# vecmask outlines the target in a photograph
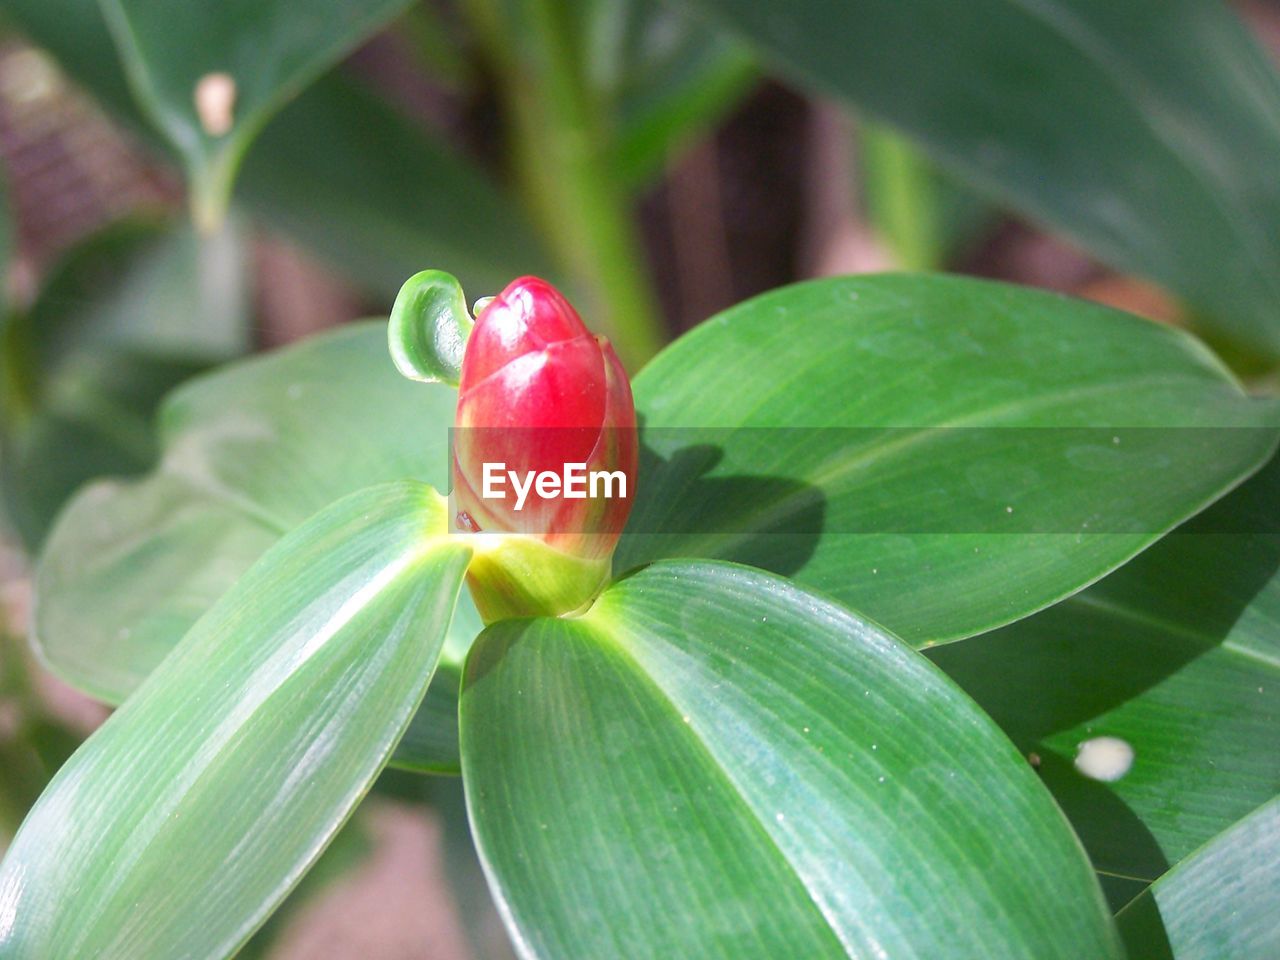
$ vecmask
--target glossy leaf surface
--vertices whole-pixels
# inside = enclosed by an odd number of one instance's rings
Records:
[[[316,510],[357,489],[394,479],[415,478],[444,488],[448,478],[448,427],[453,418],[455,392],[441,386],[410,383],[396,372],[387,354],[384,322],[352,326],[208,375],[171,396],[160,417],[164,455],[156,471],[139,481],[103,481],[89,487],[68,506],[48,544],[37,574],[34,637],[49,666],[71,683],[110,703],[120,702],[154,668],[192,624],[273,543]],[[467,610],[461,629],[475,629],[474,612]],[[472,633],[451,649],[459,657]]]
[[[1280,954],[1280,924],[1275,913],[1276,891],[1280,884],[1280,797],[1272,800],[1197,851],[1119,913],[1117,920],[1131,957],[1147,960],[1255,960]]]
[[[407,6],[406,0],[315,0],[303,5],[280,0],[227,0],[212,4],[180,4],[170,0],[102,0],[102,9],[113,34],[136,100],[186,161],[198,218],[207,224],[218,222],[229,198],[235,169],[252,139],[276,110],[327,68]]]
[[[765,0],[699,0],[725,26],[755,42],[764,56],[804,84],[838,97],[911,135],[941,164],[1008,205],[1063,231],[1092,253],[1126,271],[1143,274],[1165,285],[1204,312],[1204,330],[1248,362],[1280,360],[1280,184],[1273,172],[1280,163],[1280,81],[1272,64],[1225,4],[1182,0],[980,0],[974,3],[806,0],[780,4]]]
[[[1029,289],[953,277],[892,275],[815,281],[770,292],[722,313],[674,343],[638,376],[634,385],[644,447],[635,508],[614,564],[619,571],[663,555],[734,559],[778,572],[833,595],[919,646],[969,636],[1027,615],[1096,580],[1237,484],[1266,460],[1275,445],[1280,412],[1276,402],[1251,400],[1203,345],[1183,333],[1108,309]]]
[[[274,548],[199,622],[148,680],[62,768],[26,821],[0,868],[0,952],[7,957],[228,956],[251,933],[315,860],[373,782],[422,697],[440,654],[470,551],[446,535],[445,500],[425,485],[407,481],[363,490],[319,513]]]
[[[658,563],[614,584],[581,618],[509,621],[489,626],[467,657],[461,712],[464,783],[477,844],[523,956],[564,959],[603,957],[959,956],[1116,957],[1120,951],[1099,891],[1078,843],[1024,759],[967,697],[904,644],[843,609],[776,577],[732,564]]]
[[[1041,613],[980,639],[931,651],[929,655],[987,710],[1022,750],[1040,755],[1042,776],[1072,820],[1100,871],[1151,880],[1280,791],[1280,562],[1280,456],[1245,485],[1094,586]],[[1131,770],[1113,783],[1085,778],[1073,765],[1080,743],[1099,736],[1119,737],[1135,750]]]
[[[158,664],[186,631],[273,543],[313,512],[349,493],[377,483],[412,477],[445,488],[449,475],[447,447],[456,394],[445,387],[410,383],[396,373],[386,352],[386,324],[373,322],[352,326],[208,375],[171,396],[160,419],[164,456],[152,474],[135,481],[103,480],[88,487],[67,506],[44,551],[36,573],[34,642],[49,668],[73,685],[106,703],[119,704]],[[431,692],[392,761],[397,765],[450,772],[457,769],[455,680]],[[461,597],[444,655],[449,663],[458,664],[481,624],[468,595]]]
[[[388,348],[397,370],[408,379],[430,383],[444,383],[456,387],[460,379],[464,352],[474,321],[465,301],[464,292],[455,277],[442,271],[426,269],[409,278],[402,287],[392,308],[388,329]]]

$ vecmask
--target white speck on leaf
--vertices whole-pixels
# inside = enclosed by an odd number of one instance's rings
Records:
[[[1104,782],[1114,782],[1125,776],[1131,769],[1135,756],[1134,748],[1126,740],[1109,736],[1100,736],[1081,742],[1078,746],[1074,764],[1078,771],[1089,778]]]
[[[211,72],[201,77],[194,88],[194,105],[201,125],[206,134],[216,137],[224,135],[230,131],[234,122],[234,111],[237,94],[237,86],[233,76],[224,72]]]

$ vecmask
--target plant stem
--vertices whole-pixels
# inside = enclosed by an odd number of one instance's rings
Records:
[[[876,230],[905,270],[935,270],[941,268],[945,256],[944,243],[938,218],[936,188],[932,169],[906,140],[894,132],[875,124],[867,123],[861,127],[861,157],[868,215]]]
[[[581,295],[584,317],[610,335],[624,363],[634,372],[666,339],[625,191],[611,169],[612,149],[601,106],[589,87],[570,20],[571,12],[561,0],[531,0],[514,6],[497,0],[469,0],[468,10],[495,69],[511,124],[517,178],[535,222],[541,227],[576,291]]]
[[[908,139],[886,127],[866,121],[859,128],[862,181],[867,212],[872,225],[903,268],[910,270],[940,270],[984,232],[995,214],[990,203],[946,176]]]

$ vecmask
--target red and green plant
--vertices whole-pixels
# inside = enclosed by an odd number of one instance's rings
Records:
[[[477,859],[517,954],[549,960],[648,957],[1263,958],[1280,952],[1274,901],[1280,885],[1280,532],[1277,528],[1280,330],[1280,80],[1239,23],[1219,6],[1176,3],[699,0],[703,20],[645,3],[468,0],[448,20],[416,7],[394,26],[462,87],[477,63],[501,106],[508,168],[493,178],[426,137],[382,97],[328,67],[407,8],[397,0],[201,4],[7,0],[5,14],[185,172],[195,224],[118,237],[77,255],[4,325],[0,435],[7,512],[37,555],[32,644],[52,673],[118,710],[66,762],[31,809],[0,867],[0,958],[221,957],[237,953],[301,884],[385,770],[461,779]],[[913,267],[941,267],[958,181],[1061,231],[1110,264],[1158,282],[1184,302],[1184,330],[1044,291],[932,272],[812,279],[744,300],[667,344],[629,208],[639,184],[741,91],[759,57],[796,82],[838,97],[899,131],[871,135],[879,226]],[[247,346],[242,310],[185,310],[160,292],[196,287],[210,250],[233,246],[238,217],[276,225],[396,302],[389,313],[194,377],[166,396],[152,437],[147,420],[156,395]],[[477,469],[498,460],[522,474],[573,460],[626,475],[626,500],[569,504],[536,494],[526,515],[476,497]],[[211,117],[193,90],[232,77],[230,116]],[[490,299],[470,311],[457,280],[424,264],[445,265]]]

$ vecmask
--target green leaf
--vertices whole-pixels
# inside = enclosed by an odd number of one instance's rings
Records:
[[[438,270],[425,270],[414,275],[404,283],[392,309],[388,328],[389,350],[396,367],[403,376],[415,381],[444,383],[456,387],[460,379],[464,349],[473,324],[461,286],[453,276]]]
[[[1280,924],[1276,923],[1275,892],[1280,883],[1280,798],[1275,798],[1195,853],[1118,914],[1117,920],[1131,957],[1147,960],[1253,960],[1280,955]]]
[[[446,264],[473,296],[498,292],[513,278],[528,272],[551,277],[555,272],[515,199],[506,196],[475,166],[422,133],[382,99],[339,75],[320,80],[267,127],[246,160],[237,194],[273,227],[284,231],[390,302],[406,278],[432,263]]]
[[[398,375],[386,353],[386,323],[370,322],[347,327],[289,348],[223,368],[183,388],[168,399],[159,418],[164,455],[155,471],[138,481],[102,481],[87,488],[69,504],[49,540],[36,573],[34,639],[47,664],[68,682],[108,703],[119,703],[145,678],[191,626],[267,548],[317,510],[351,492],[381,482],[412,477],[444,488],[448,475],[448,426],[452,424],[457,394],[443,386],[411,383]],[[479,627],[473,611],[468,611],[460,625],[475,632],[454,642],[451,655],[458,659]]]
[[[1280,791],[1280,584],[1280,533],[1274,508],[1280,501],[1279,456],[1247,484],[1091,588],[1039,614],[978,640],[937,649],[929,655],[991,714],[1021,749],[1041,756],[1041,774],[1072,821],[1100,871],[1150,880]],[[1132,769],[1115,783],[1085,778],[1073,765],[1080,743],[1101,736],[1119,737],[1134,749]]]
[[[1120,949],[1097,885],[1074,835],[1022,757],[970,700],[921,657],[868,622],[782,579],[732,564],[658,563],[614,584],[581,618],[508,621],[490,626],[475,643],[466,665],[461,710],[464,783],[477,844],[522,956],[554,958],[647,957],[750,958],[854,956],[1117,957]]]
[[[644,443],[636,504],[614,563],[619,571],[665,555],[733,559],[789,575],[850,604],[917,646],[958,639],[1016,620],[1069,595],[1118,566],[1258,469],[1275,447],[1280,413],[1276,401],[1250,401],[1223,366],[1191,336],[1113,310],[1036,291],[975,280],[936,276],[879,276],[815,281],[774,291],[728,310],[681,338],[643,371],[634,384]]]
[[[1103,873],[1099,873],[1098,878],[1110,909],[1115,914],[1144,891],[1150,885],[1147,881]]]
[[[915,138],[940,164],[1014,209],[1051,225],[1115,267],[1153,278],[1204,311],[1203,331],[1242,356],[1274,363],[1280,356],[1280,184],[1273,173],[1280,161],[1280,82],[1268,57],[1225,4],[1183,0],[1132,0],[1128,2],[992,0],[963,3],[940,0],[906,4],[892,0],[802,0],[781,4],[765,0],[701,0],[699,5],[752,42],[785,72],[816,91],[837,96]]]
[[[424,484],[401,482],[360,491],[317,515],[271,550],[191,631],[141,688],[64,766],[27,819],[0,869],[0,953],[14,957],[228,956],[247,938],[315,860],[373,782],[420,701],[435,667],[469,557],[469,549],[447,535],[445,500]]]
[[[613,171],[623,180],[638,187],[660,172],[675,150],[711,126],[741,98],[757,75],[754,59],[739,42],[680,8],[653,0],[597,0],[585,6],[582,44],[587,60],[585,67],[590,83],[613,121],[615,143]]]
[[[443,488],[448,478],[448,426],[452,424],[456,393],[446,387],[411,383],[397,373],[387,355],[384,322],[362,323],[217,371],[185,387],[167,399],[159,419],[163,456],[153,473],[134,481],[102,480],[86,488],[67,506],[43,551],[36,573],[33,640],[47,667],[74,686],[107,703],[120,704],[163,659],[195,621],[282,535],[341,496],[377,483],[412,477]],[[448,772],[457,770],[457,672],[441,674],[392,761],[409,769]],[[469,595],[461,599],[443,656],[456,667],[481,625]]]
[[[406,0],[312,0],[304,6],[284,0],[226,0],[215,4],[175,5],[173,0],[100,0],[138,103],[183,156],[191,183],[197,220],[205,226],[220,223],[240,160],[261,127],[283,105],[326,69],[409,5]]]
[[[145,470],[156,458],[151,422],[160,399],[173,387],[213,362],[233,355],[247,346],[247,299],[243,277],[242,246],[233,228],[210,237],[196,237],[190,229],[145,222],[121,222],[98,232],[73,248],[54,268],[30,310],[4,319],[0,364],[5,399],[0,424],[4,496],[10,520],[31,550],[40,545],[61,505],[86,481],[102,473],[131,474]]]

